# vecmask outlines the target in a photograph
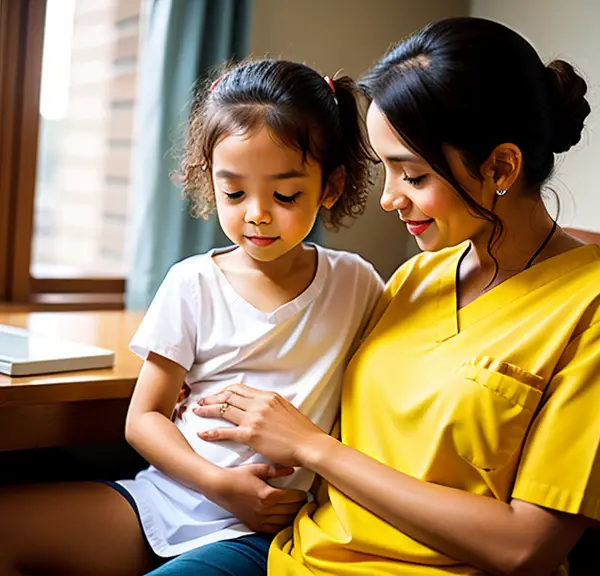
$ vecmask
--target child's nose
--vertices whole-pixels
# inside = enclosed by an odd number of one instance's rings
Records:
[[[263,203],[259,202],[252,202],[248,207],[246,213],[246,222],[256,225],[263,224],[267,224],[271,223],[271,216],[269,211]]]

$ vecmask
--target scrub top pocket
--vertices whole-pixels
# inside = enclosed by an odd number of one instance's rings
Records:
[[[457,452],[465,460],[478,469],[488,472],[502,468],[520,448],[528,427],[542,397],[545,385],[544,379],[509,363],[497,361],[486,356],[480,359],[466,361],[460,366],[455,375],[455,382],[459,396],[459,412],[452,428],[453,438]]]

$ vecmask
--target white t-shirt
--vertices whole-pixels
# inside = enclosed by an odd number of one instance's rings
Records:
[[[383,282],[372,266],[356,255],[315,246],[318,256],[316,275],[308,288],[296,298],[270,313],[261,312],[239,296],[213,259],[216,250],[178,262],[169,270],[131,343],[131,349],[145,359],[150,351],[172,360],[188,370],[186,381],[192,390],[188,401],[192,406],[202,397],[220,391],[232,383],[242,383],[255,388],[275,391],[292,403],[323,430],[330,432],[338,411],[342,378],[345,366],[383,289]],[[207,499],[201,493],[175,482],[151,465],[132,480],[119,481],[131,494],[138,506],[144,531],[155,553],[167,558],[206,544],[251,533],[249,529],[230,513]],[[174,422],[194,451],[214,464],[224,467],[267,461],[247,447],[231,442],[206,443],[196,435],[199,431],[230,425],[225,420],[201,418],[188,409]],[[271,482],[279,487],[309,490],[315,475],[304,469],[297,469],[293,475]]]

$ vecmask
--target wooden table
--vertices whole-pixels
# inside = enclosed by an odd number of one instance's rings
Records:
[[[0,374],[0,451],[118,441],[123,439],[124,420],[129,400],[141,366],[141,360],[128,350],[128,344],[143,316],[139,313],[116,311],[92,312],[37,312],[33,313],[11,312],[0,308],[0,323],[26,328],[33,332],[111,349],[116,353],[115,366],[111,369],[79,371],[36,376],[12,378]]]

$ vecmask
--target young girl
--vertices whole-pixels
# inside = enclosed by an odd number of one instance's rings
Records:
[[[138,575],[169,558],[212,542],[229,540],[223,567],[237,573],[264,572],[270,535],[290,523],[307,496],[314,475],[306,470],[278,466],[238,443],[211,444],[198,436],[221,421],[199,417],[191,409],[169,419],[184,381],[192,392],[186,402],[193,407],[204,397],[237,382],[280,393],[323,430],[330,431],[338,409],[341,377],[346,361],[382,290],[382,281],[371,266],[358,256],[303,243],[319,216],[335,229],[345,216],[355,217],[363,211],[368,186],[368,154],[361,130],[352,81],[346,77],[331,81],[302,64],[268,59],[241,64],[224,73],[194,107],[185,151],[184,186],[196,213],[203,216],[216,207],[221,226],[235,246],[186,259],[170,269],[130,346],[145,359],[127,417],[126,438],[152,465],[134,479],[115,483],[95,483],[13,488],[0,493],[0,541],[0,574]],[[223,415],[234,408],[225,403],[219,409]]]

